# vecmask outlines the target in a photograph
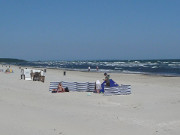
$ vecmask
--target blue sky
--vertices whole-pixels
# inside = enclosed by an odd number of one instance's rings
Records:
[[[180,59],[180,7],[180,0],[29,0],[0,0],[0,58],[16,58],[28,60],[84,60],[107,59],[118,59],[122,60],[127,59]]]

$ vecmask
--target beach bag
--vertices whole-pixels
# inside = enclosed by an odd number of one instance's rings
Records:
[[[65,92],[69,92],[69,90],[67,86],[65,89]]]

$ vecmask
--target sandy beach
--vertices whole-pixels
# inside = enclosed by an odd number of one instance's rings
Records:
[[[63,76],[63,70],[47,69],[47,73],[45,73],[45,81],[44,83],[36,81],[26,81],[20,79],[20,71],[19,67],[11,66],[15,73],[6,73],[0,72],[0,106],[1,110],[0,121],[0,134],[3,135],[133,135],[180,135],[180,77],[171,77],[155,76],[135,74],[129,74],[111,73],[110,75],[113,80],[119,84],[128,84],[132,86],[132,94],[128,95],[105,96],[102,94],[91,93],[89,96],[87,92],[53,93],[49,92],[49,85],[51,81],[65,81],[94,82],[99,79],[102,82],[104,78],[103,73],[97,72],[89,72],[67,71],[66,76]],[[6,69],[6,66],[0,68]]]

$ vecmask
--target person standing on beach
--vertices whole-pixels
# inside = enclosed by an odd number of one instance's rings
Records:
[[[95,87],[97,87],[95,89],[96,93],[100,93],[101,87],[101,83],[98,79],[95,83]]]
[[[99,69],[98,65],[96,68],[97,72]]]
[[[88,68],[88,72],[90,72],[90,65]]]

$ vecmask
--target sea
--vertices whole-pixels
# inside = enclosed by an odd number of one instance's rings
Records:
[[[180,59],[172,59],[168,60],[88,60],[70,61],[66,61],[58,60],[60,61],[55,60],[47,61],[25,61],[27,62],[14,63],[15,65],[22,66],[30,66],[40,68],[50,68],[68,70],[80,71],[84,72],[88,72],[88,67],[90,67],[90,72],[98,72],[117,73],[136,74],[158,75],[167,76],[180,76]],[[98,66],[98,71],[97,69]]]

